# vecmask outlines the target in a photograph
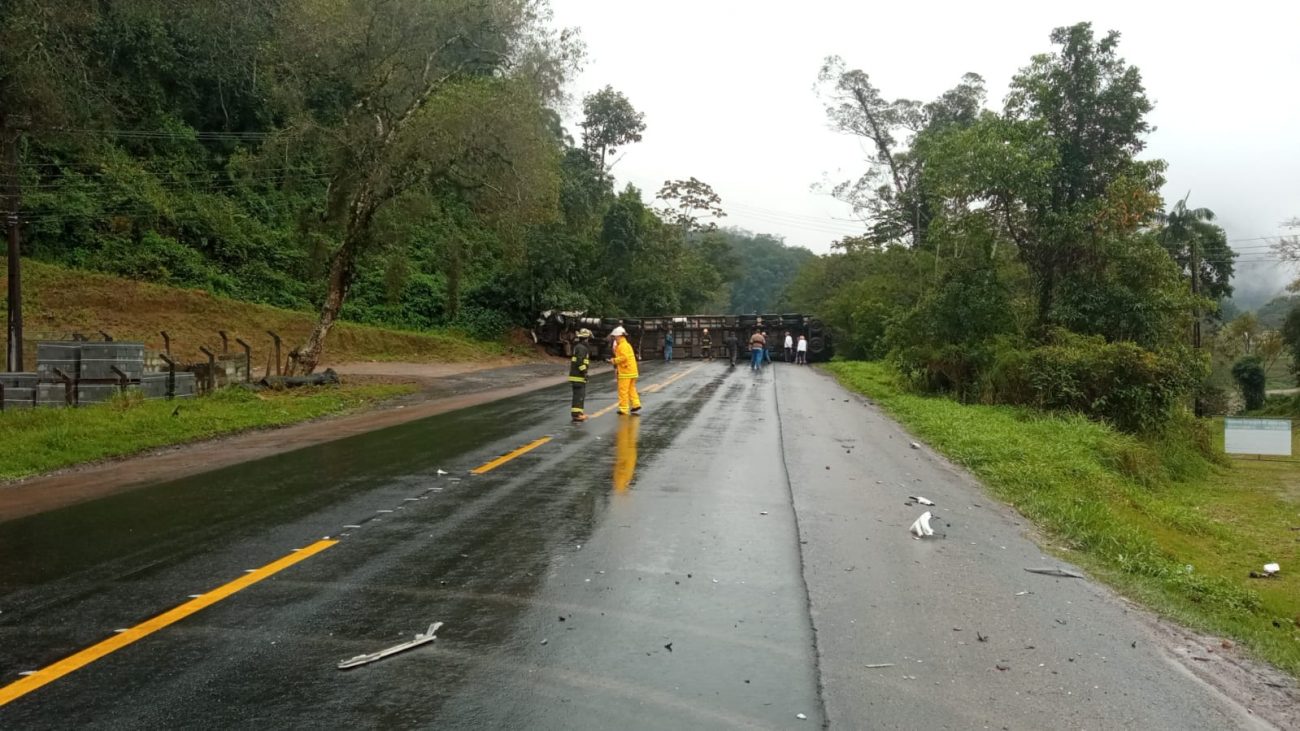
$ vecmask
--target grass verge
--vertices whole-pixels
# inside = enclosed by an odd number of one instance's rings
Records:
[[[889,367],[879,363],[835,362],[826,366],[845,386],[869,396],[920,438],[978,476],[992,493],[1041,526],[1053,547],[1127,595],[1192,627],[1235,638],[1261,657],[1300,678],[1300,463],[1205,458],[1213,432],[1203,424],[1185,423],[1158,440],[1141,440],[1084,418],[1002,406],[964,405],[945,398],[916,395],[902,390]],[[1273,560],[1283,565],[1282,577],[1269,580],[1249,579],[1248,573]],[[1218,451],[1222,451],[1222,427],[1218,425]]]
[[[258,428],[282,426],[323,416],[350,411],[415,390],[410,385],[368,385],[255,392],[235,388],[222,390],[210,396],[178,401],[145,401],[127,396],[105,404],[80,409],[44,409],[0,412],[0,442],[6,446],[0,454],[0,481],[19,479],[86,462],[129,455],[155,448],[191,442]]]
[[[232,350],[238,348],[233,339],[240,336],[253,347],[252,360],[255,371],[260,373],[267,363],[272,349],[267,330],[276,331],[284,340],[284,353],[304,342],[316,319],[315,314],[279,308],[215,296],[199,289],[179,289],[24,259],[23,271],[25,342],[44,338],[67,339],[74,330],[93,336],[102,329],[118,339],[143,342],[152,350],[163,350],[162,330],[171,334],[173,354],[193,363],[206,360],[199,350],[200,345],[216,351],[220,349],[219,329],[229,332]],[[532,350],[498,341],[477,340],[454,330],[409,331],[340,322],[332,329],[326,342],[325,357],[327,363],[358,361],[473,362],[530,354]],[[26,343],[28,362],[35,357],[33,342]],[[7,277],[7,266],[0,262],[0,278]],[[0,300],[0,313],[7,305]]]

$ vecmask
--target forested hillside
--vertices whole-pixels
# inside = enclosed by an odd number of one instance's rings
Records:
[[[610,314],[687,312],[728,305],[729,283],[740,280],[748,305],[773,304],[781,272],[768,276],[766,264],[738,267],[736,234],[710,233],[722,203],[707,184],[689,177],[667,183],[653,196],[631,187],[617,190],[609,168],[618,149],[641,139],[648,126],[629,100],[610,86],[582,99],[579,129],[564,128],[561,111],[578,108],[565,85],[584,58],[577,32],[554,27],[545,0],[327,0],[125,0],[104,4],[73,0],[11,0],[0,7],[0,111],[5,143],[18,157],[24,251],[36,259],[319,314],[317,329],[300,346],[303,364],[312,367],[336,318],[408,328],[456,327],[480,336],[494,336],[547,308],[586,309]]]

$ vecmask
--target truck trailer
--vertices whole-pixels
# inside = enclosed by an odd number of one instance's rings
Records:
[[[788,330],[796,341],[801,334],[808,339],[808,361],[828,361],[833,355],[830,331],[815,317],[803,314],[666,316],[654,317],[598,317],[582,312],[548,310],[541,314],[532,333],[533,339],[552,355],[569,357],[578,330],[585,328],[592,331],[593,357],[608,358],[612,350],[609,335],[614,328],[622,326],[640,359],[663,359],[664,335],[671,330],[674,337],[674,358],[705,358],[705,330],[708,334],[708,355],[716,359],[726,358],[725,346],[728,333],[735,333],[742,355],[748,348],[749,339],[755,330],[765,332],[774,358],[781,358],[784,335]]]

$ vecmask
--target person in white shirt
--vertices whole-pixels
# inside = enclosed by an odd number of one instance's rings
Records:
[[[801,335],[798,340],[795,363],[800,364],[807,365],[807,352],[808,344],[805,336]]]
[[[784,339],[784,362],[788,363],[793,362],[795,353],[794,348],[794,340],[790,332],[786,331]]]

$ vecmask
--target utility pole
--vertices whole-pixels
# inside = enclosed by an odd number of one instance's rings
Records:
[[[1200,289],[1201,266],[1199,246],[1199,236],[1194,234],[1190,238],[1191,280],[1191,288],[1194,299],[1193,304],[1194,321],[1193,326],[1193,348],[1198,351],[1202,348],[1201,330]],[[1204,415],[1199,393],[1194,398],[1194,415],[1199,418]]]
[[[23,372],[23,327],[21,286],[20,223],[19,216],[21,199],[20,180],[20,158],[19,145],[21,130],[27,121],[19,115],[4,115],[0,120],[0,131],[5,149],[5,185],[8,204],[6,214],[7,236],[7,296],[8,312],[7,333],[8,339],[7,370],[11,372]]]

